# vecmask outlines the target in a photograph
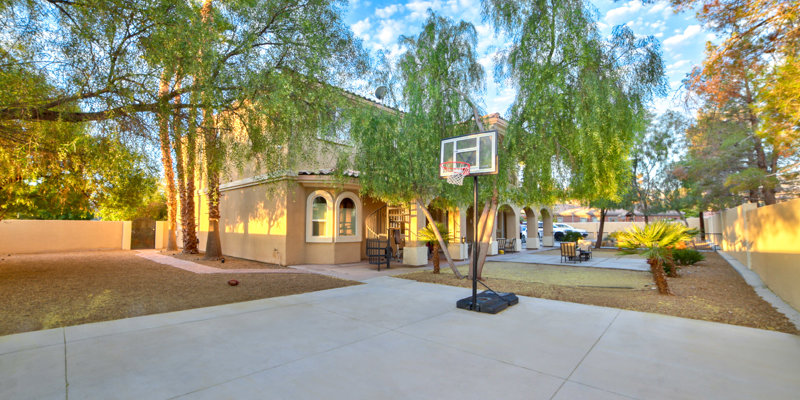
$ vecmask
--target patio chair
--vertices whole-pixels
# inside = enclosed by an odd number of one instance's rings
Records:
[[[566,261],[576,262],[580,261],[579,254],[576,248],[576,243],[572,242],[560,242],[561,256],[561,262],[568,262]]]
[[[516,244],[516,238],[512,239],[508,240],[507,239],[504,248],[505,253],[517,251],[515,250]]]
[[[583,261],[589,261],[592,257],[592,241],[580,240],[578,246],[580,259]]]

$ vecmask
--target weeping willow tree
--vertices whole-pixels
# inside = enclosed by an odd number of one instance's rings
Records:
[[[479,196],[484,208],[477,223],[479,248],[478,278],[488,253],[499,200],[506,199],[521,204],[552,203],[559,199],[617,199],[618,187],[626,181],[629,164],[628,157],[635,133],[645,128],[646,104],[654,95],[664,92],[663,66],[658,43],[654,38],[638,38],[627,27],[616,27],[610,40],[603,38],[597,30],[595,18],[583,1],[487,1],[483,3],[483,13],[512,44],[500,52],[495,71],[498,82],[514,87],[517,95],[510,111],[510,124],[498,147],[499,174],[484,177]],[[355,165],[361,172],[362,190],[385,201],[417,203],[431,220],[424,205],[437,195],[450,204],[468,204],[471,182],[459,188],[444,184],[438,177],[439,143],[442,138],[483,130],[479,105],[484,86],[484,70],[476,61],[475,27],[465,22],[456,23],[432,14],[418,37],[404,37],[400,39],[408,50],[395,65],[385,68],[382,76],[400,112],[368,111],[354,119],[354,131],[360,153]]]
[[[362,192],[391,204],[405,203],[418,205],[429,221],[434,221],[427,207],[437,195],[448,202],[466,203],[466,186],[460,189],[443,183],[438,174],[440,139],[476,131],[474,123],[463,123],[473,117],[473,98],[477,98],[484,90],[485,72],[477,60],[476,48],[477,36],[474,26],[466,22],[456,23],[449,19],[430,13],[419,36],[401,36],[400,41],[408,49],[394,65],[384,62],[383,77],[377,81],[389,87],[389,102],[402,111],[391,111],[366,105],[352,120],[351,133],[359,153],[353,164],[361,173],[359,177]],[[431,229],[456,276],[461,277],[452,260],[441,232],[433,223]]]

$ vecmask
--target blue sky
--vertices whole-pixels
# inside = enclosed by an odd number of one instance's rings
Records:
[[[661,42],[670,93],[664,98],[658,99],[650,106],[654,112],[659,114],[668,109],[683,110],[682,102],[681,81],[692,68],[702,62],[706,40],[716,41],[714,34],[703,27],[692,12],[675,14],[665,0],[645,5],[638,0],[624,1],[596,0],[591,2],[598,11],[598,25],[603,33],[609,35],[613,26],[627,24],[639,35],[653,35]],[[489,74],[492,70],[492,56],[503,44],[504,40],[495,36],[490,23],[481,21],[479,0],[413,0],[407,1],[385,0],[351,0],[346,19],[355,34],[363,40],[366,47],[371,51],[383,50],[395,55],[401,54],[403,50],[398,44],[399,35],[417,35],[426,17],[428,8],[453,19],[469,21],[475,25],[479,37],[478,50],[481,62]],[[512,89],[497,86],[489,75],[484,103],[487,112],[499,112],[505,116],[514,96]]]

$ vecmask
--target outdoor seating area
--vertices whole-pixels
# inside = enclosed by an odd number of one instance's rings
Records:
[[[591,242],[582,240],[577,243],[575,242],[563,242],[560,244],[561,256],[561,263],[569,262],[578,263],[576,262],[589,261],[592,257]]]

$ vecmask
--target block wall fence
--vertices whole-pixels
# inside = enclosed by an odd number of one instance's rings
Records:
[[[132,223],[128,221],[84,221],[62,220],[2,220],[0,224],[0,253],[11,254],[40,253],[72,251],[101,250],[129,250],[131,246],[131,233]],[[166,223],[159,221],[156,225],[156,249],[166,248]]]
[[[719,246],[721,250],[727,253],[758,274],[762,280],[772,291],[795,309],[800,311],[800,198],[791,201],[758,208],[755,204],[745,204],[738,207],[725,210],[711,217],[705,219],[707,238]]]

